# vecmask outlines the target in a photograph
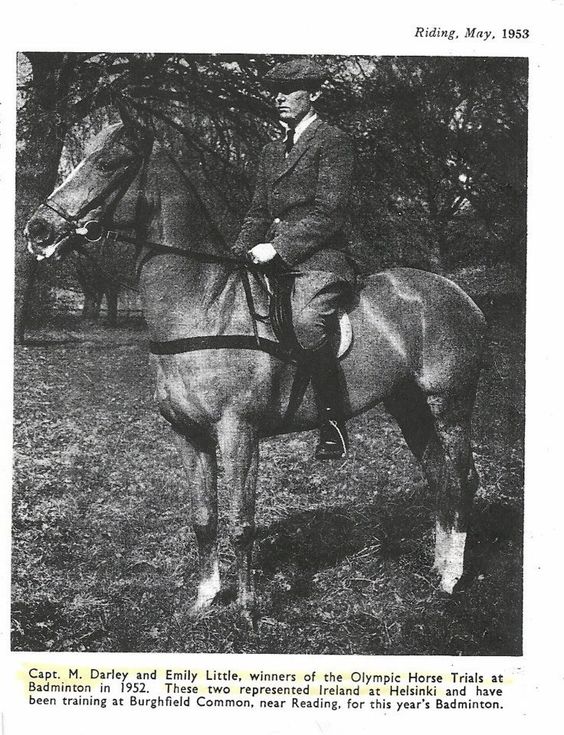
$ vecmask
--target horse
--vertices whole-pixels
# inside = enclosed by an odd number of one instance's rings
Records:
[[[287,411],[298,366],[271,351],[252,349],[253,335],[265,345],[274,339],[268,323],[253,324],[245,284],[245,268],[231,260],[196,189],[174,156],[148,126],[122,113],[122,122],[109,126],[96,137],[91,151],[63,183],[37,209],[24,228],[29,250],[38,258],[60,258],[79,236],[111,228],[115,235],[138,245],[138,278],[145,319],[153,345],[164,347],[151,356],[156,376],[156,400],[161,413],[170,424],[191,491],[192,521],[198,546],[199,582],[192,612],[207,610],[222,592],[218,548],[217,468],[220,453],[230,497],[229,530],[237,565],[237,603],[247,616],[256,608],[251,558],[255,531],[255,499],[259,462],[260,439],[317,427],[316,402],[310,385],[289,418]],[[396,420],[436,499],[434,564],[441,590],[451,594],[464,573],[465,547],[472,502],[479,483],[471,446],[471,423],[485,334],[485,317],[466,293],[453,282],[436,274],[409,268],[392,268],[366,278],[363,288],[349,311],[355,341],[339,363],[348,419],[382,403]],[[246,278],[257,313],[267,311],[267,297],[255,278]],[[165,349],[190,340],[192,349]],[[237,342],[236,335],[245,335],[247,341]]]

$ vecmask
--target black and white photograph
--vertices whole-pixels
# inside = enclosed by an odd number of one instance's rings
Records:
[[[247,3],[190,9],[173,0],[79,7],[63,0],[58,5],[19,7],[1,52],[0,181],[6,258],[0,291],[4,343],[0,472],[5,484],[0,642],[8,664],[0,682],[0,730],[18,735],[39,729],[47,735],[117,729],[259,733],[371,733],[380,726],[442,731],[531,727],[556,706],[563,673],[558,632],[560,371],[558,361],[561,266],[558,181],[562,165],[557,38],[563,2],[477,4],[472,8],[406,2],[389,9],[289,5],[253,11]]]
[[[14,650],[258,653],[515,655],[521,653],[525,265],[526,261],[527,59],[509,58],[22,52],[18,57],[18,111],[15,412],[12,641]]]

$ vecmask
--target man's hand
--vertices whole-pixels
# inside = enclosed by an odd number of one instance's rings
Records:
[[[276,251],[271,243],[260,243],[249,251],[249,257],[254,264],[264,264],[276,257],[277,253]]]

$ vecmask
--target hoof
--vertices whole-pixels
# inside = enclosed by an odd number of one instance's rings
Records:
[[[193,604],[191,608],[191,614],[195,616],[211,608],[217,599],[220,593],[216,593],[212,595],[198,595],[197,599]]]
[[[208,609],[212,606],[219,596],[221,591],[221,587],[218,576],[215,576],[210,579],[200,583],[196,600],[192,607],[193,614],[197,614]]]
[[[461,573],[452,570],[449,572],[447,564],[440,564],[435,563],[431,569],[438,578],[438,589],[443,592],[451,596],[461,577]]]
[[[452,595],[457,584],[459,580],[458,576],[445,575],[441,579],[440,585],[440,589],[447,594]]]

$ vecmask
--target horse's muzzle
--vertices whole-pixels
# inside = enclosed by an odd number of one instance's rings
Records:
[[[52,223],[40,216],[34,216],[27,224],[24,230],[24,236],[27,241],[27,250],[39,261],[49,258],[57,259],[61,257],[66,244],[70,241],[72,233],[66,228],[62,231],[57,231]]]
[[[33,217],[27,224],[24,230],[24,236],[32,247],[46,247],[51,243],[54,237],[54,229],[51,223],[40,217]]]

